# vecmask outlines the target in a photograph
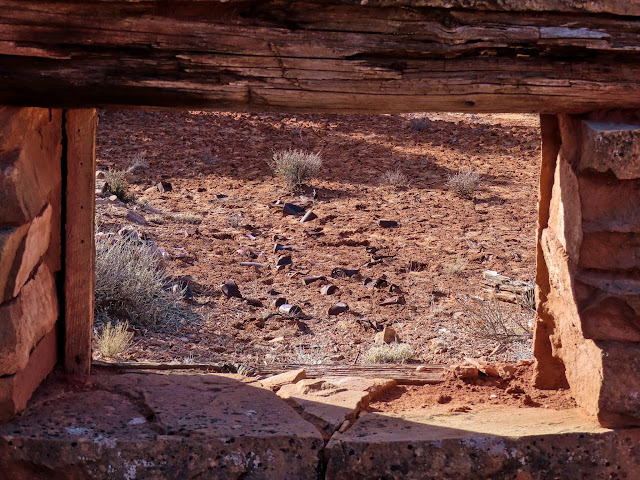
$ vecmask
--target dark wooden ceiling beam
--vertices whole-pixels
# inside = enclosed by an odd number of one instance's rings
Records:
[[[0,104],[75,108],[126,106],[227,109],[262,111],[369,112],[448,111],[561,113],[617,108],[640,108],[640,17],[596,13],[588,13],[617,2],[572,2],[582,6],[572,10],[562,7],[572,3],[559,0],[457,1],[444,0],[355,2],[351,1],[176,1],[56,1],[0,0]],[[426,6],[476,4],[478,9],[451,9]],[[543,4],[561,6],[553,13],[534,11]],[[638,14],[635,0],[628,3],[627,15]],[[530,11],[507,11],[520,5]]]

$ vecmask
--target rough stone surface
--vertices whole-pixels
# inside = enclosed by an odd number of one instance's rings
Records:
[[[32,220],[24,241],[24,247],[19,253],[14,262],[14,267],[11,273],[14,278],[9,278],[7,285],[7,291],[5,292],[4,301],[6,301],[17,296],[22,288],[26,283],[36,266],[47,251],[50,241],[51,230],[52,210],[51,206],[47,205],[41,214]]]
[[[640,233],[595,232],[584,234],[580,252],[580,267],[589,268],[608,270],[640,270]]]
[[[193,479],[197,478],[226,479],[317,479],[322,439],[314,427],[302,419],[273,393],[265,389],[249,385],[233,377],[209,374],[173,374],[131,373],[118,375],[99,374],[74,381],[67,377],[53,378],[44,383],[22,416],[0,427],[0,471],[12,480],[33,479],[112,479],[116,478],[157,479]]]
[[[278,395],[299,411],[303,417],[317,426],[326,440],[334,433],[338,430],[345,420],[353,420],[362,408],[366,407],[371,399],[376,395],[396,385],[396,380],[353,377],[325,377],[316,379],[305,379],[293,384],[284,386],[278,391]]]
[[[455,414],[424,411],[401,414],[384,414],[370,413],[363,416],[345,433],[335,435],[327,445],[325,454],[328,459],[326,480],[346,480],[372,478],[387,479],[448,479],[465,480],[514,478],[519,480],[635,478],[640,467],[640,429],[629,429],[616,431],[604,429],[587,420],[574,410],[561,411],[511,408]]]
[[[558,162],[554,177],[554,183],[550,205],[548,225],[554,233],[573,262],[578,262],[583,233],[581,213],[580,196],[577,178],[565,156],[561,154],[558,158]]]
[[[589,271],[579,271],[575,276],[575,293],[577,305],[585,338],[604,340],[614,340],[632,342],[640,342],[640,278],[633,273],[625,276],[615,272]]]
[[[600,172],[610,171],[619,179],[636,179],[640,178],[640,129],[640,125],[634,125],[608,122],[582,121],[583,142],[582,155],[578,167],[580,171],[589,170]]]
[[[604,425],[615,427],[634,425],[640,425],[640,345],[631,343],[591,340],[586,338],[585,327],[578,311],[578,302],[576,298],[575,275],[569,262],[562,258],[562,247],[549,229],[543,233],[542,240],[546,262],[549,266],[551,290],[544,307],[557,319],[557,329],[552,336],[552,342],[555,347],[554,354],[561,358],[566,368],[567,379],[576,402],[586,413],[595,417]]]
[[[17,298],[7,303],[0,305],[0,375],[12,375],[26,367],[29,358],[30,351],[46,332],[51,330],[58,318],[58,299],[54,280],[46,264],[41,264],[32,280],[26,283]]]
[[[25,238],[31,224],[26,224],[19,227],[0,229],[0,303],[4,299],[6,291],[13,291],[13,285],[15,277],[15,271],[14,267],[15,261],[19,254],[24,251]]]
[[[306,371],[303,369],[298,369],[285,372],[260,380],[263,387],[276,391],[280,389],[283,386],[289,384],[294,384],[303,379],[306,379]]]
[[[3,141],[3,148],[0,154],[0,221],[6,225],[18,226],[25,224],[41,212],[51,191],[61,183],[60,166],[62,151],[62,117],[61,110],[56,110],[33,108],[12,108],[2,107],[0,111],[0,137]]]
[[[35,390],[53,369],[57,360],[57,338],[55,328],[44,336],[31,353],[29,360],[24,369],[13,375],[5,376],[0,378],[0,422],[12,418],[26,407],[28,401]],[[2,463],[0,460],[0,472]]]
[[[640,179],[620,181],[609,175],[591,174],[593,175],[582,175],[578,178],[580,193],[580,199],[582,211],[583,230],[587,232],[596,231],[623,232],[631,232],[640,233]]]
[[[396,331],[391,327],[385,327],[382,331],[375,334],[374,339],[374,344],[388,344],[394,342],[400,342],[401,340]]]

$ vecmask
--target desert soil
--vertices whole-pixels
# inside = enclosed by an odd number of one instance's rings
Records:
[[[409,385],[399,385],[378,395],[369,405],[367,410],[373,412],[388,412],[397,413],[428,408],[430,411],[439,410],[445,412],[464,412],[513,406],[523,408],[548,408],[556,410],[575,408],[576,405],[568,390],[539,390],[532,387],[533,361],[523,360],[515,363],[515,369],[509,379],[484,375],[469,379],[460,379],[451,374],[442,384],[417,386]]]
[[[205,112],[100,111],[96,157],[99,169],[125,169],[140,161],[147,166],[128,178],[138,200],[127,205],[98,197],[97,220],[100,231],[113,232],[132,224],[141,236],[168,252],[167,269],[174,277],[189,276],[195,295],[189,307],[199,319],[168,324],[152,330],[135,325],[135,345],[123,354],[124,360],[210,362],[239,362],[255,366],[285,363],[352,363],[364,361],[378,329],[391,325],[416,354],[411,362],[452,363],[470,357],[512,362],[532,358],[530,338],[500,342],[486,337],[478,327],[483,316],[472,297],[491,298],[481,284],[484,270],[493,270],[517,280],[531,281],[534,273],[536,208],[540,148],[538,116],[529,115],[406,114],[402,115],[295,115]],[[269,165],[275,151],[291,148],[320,153],[324,162],[318,179],[302,192],[290,193]],[[448,179],[462,168],[480,173],[482,183],[470,198],[460,198],[447,185]],[[500,314],[507,324],[515,320],[531,324],[534,314],[523,307],[499,302]],[[302,224],[299,217],[282,215],[284,202],[294,202],[314,211],[318,218]],[[275,314],[270,304],[278,296],[303,309],[301,319]],[[330,296],[320,294],[322,281],[304,285],[304,275],[323,275],[340,289]],[[219,285],[232,278],[248,301],[223,296]],[[383,177],[388,170],[400,170],[407,178],[406,185],[384,186]],[[330,278],[336,266],[360,271],[350,278]],[[328,315],[328,308],[341,300],[350,310],[335,316]],[[125,215],[132,210],[146,218],[147,225],[134,225]],[[291,254],[293,264],[277,271],[275,264],[282,254]],[[402,295],[405,304],[379,305],[384,299]],[[151,186],[162,180],[171,184],[172,189],[163,193]],[[399,227],[381,228],[378,220],[396,220]],[[293,247],[293,251],[273,252],[275,243]],[[384,279],[377,288],[364,285],[367,279]],[[418,118],[429,118],[425,129],[414,128]],[[260,262],[263,268],[240,266],[242,261]]]

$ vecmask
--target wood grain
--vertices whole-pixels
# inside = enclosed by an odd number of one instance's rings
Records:
[[[357,2],[344,0],[329,3],[317,0],[217,1],[72,1],[0,0],[0,104],[64,107],[131,106],[265,111],[384,112],[434,111],[574,113],[613,108],[640,108],[640,6],[638,2],[543,0],[422,0]]]
[[[97,124],[96,110],[91,109],[64,111],[66,142],[66,157],[62,160],[66,166],[64,246],[64,321],[65,328],[64,361],[66,372],[88,374],[91,366],[91,351],[94,311],[95,270],[94,223],[95,197],[95,139]]]

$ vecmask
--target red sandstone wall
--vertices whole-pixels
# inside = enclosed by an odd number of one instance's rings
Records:
[[[62,179],[61,166],[63,138],[62,111],[48,109],[0,107],[0,421],[10,418],[23,409],[34,390],[53,368],[57,360],[57,323],[59,316],[58,286],[61,281],[61,251]]]
[[[541,295],[539,309],[543,318],[536,333],[536,345],[549,345],[551,351],[544,356],[542,347],[536,354],[538,361],[538,384],[546,384],[545,376],[558,359],[562,362],[568,383],[578,404],[606,426],[640,425],[640,123],[629,117],[627,124],[618,112],[613,116],[601,116],[595,121],[573,116],[560,116],[558,125],[562,143],[555,164],[551,190],[547,189],[549,207],[546,225],[541,221],[539,261],[548,269],[548,285],[540,285]]]

